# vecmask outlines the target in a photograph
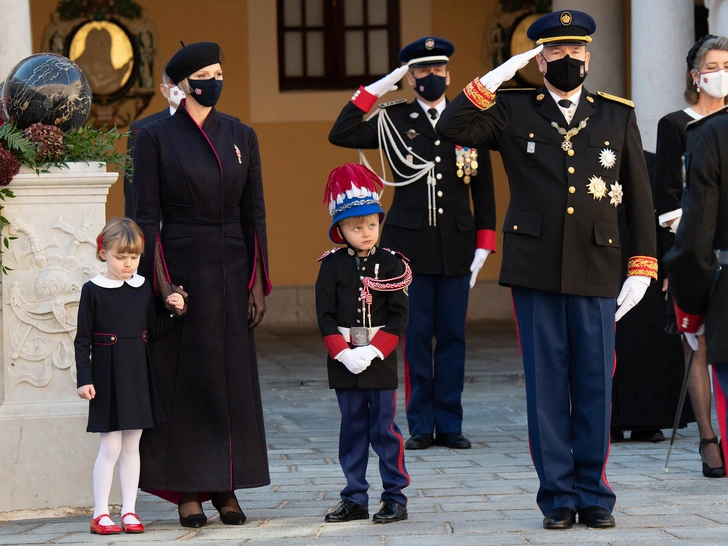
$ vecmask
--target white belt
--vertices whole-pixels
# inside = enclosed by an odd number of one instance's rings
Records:
[[[350,328],[340,327],[342,326],[337,326],[338,330],[342,335],[347,343],[349,343],[351,339],[350,332]],[[369,339],[371,340],[374,336],[383,326],[377,326],[369,328]]]

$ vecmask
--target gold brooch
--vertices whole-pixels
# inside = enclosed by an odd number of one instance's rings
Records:
[[[608,148],[604,148],[599,155],[599,160],[600,164],[603,168],[610,169],[614,167],[616,163],[616,155],[614,151]]]
[[[611,197],[610,204],[616,207],[622,202],[623,198],[623,193],[622,186],[618,182],[614,182],[616,183],[610,185],[611,191],[607,194]]]
[[[588,193],[592,195],[595,200],[600,200],[607,195],[607,189],[606,184],[602,178],[597,176],[593,176],[589,179],[590,183],[587,185]]]

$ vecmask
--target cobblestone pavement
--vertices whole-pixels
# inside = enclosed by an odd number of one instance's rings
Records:
[[[164,544],[178,541],[201,545],[292,546],[307,545],[336,546],[449,546],[525,544],[728,544],[728,482],[702,478],[697,446],[698,436],[695,424],[679,432],[668,474],[662,471],[668,443],[653,444],[626,442],[613,445],[606,473],[618,497],[615,512],[617,528],[596,531],[577,524],[571,531],[545,531],[541,526],[542,517],[535,504],[537,480],[528,451],[523,378],[515,332],[505,325],[479,324],[469,327],[464,432],[473,442],[473,449],[456,451],[440,447],[406,453],[406,464],[411,477],[408,521],[382,526],[363,520],[344,524],[325,524],[322,517],[337,501],[344,482],[337,458],[339,415],[334,393],[327,388],[321,340],[317,333],[288,333],[259,329],[258,345],[272,484],[266,488],[238,491],[238,498],[249,519],[243,527],[224,527],[216,513],[202,530],[181,529],[174,506],[142,493],[136,509],[148,527],[144,534],[102,537],[88,533],[90,515],[0,522],[0,544]],[[370,513],[376,512],[381,488],[376,457],[371,453],[369,471],[371,488]],[[404,412],[401,401],[397,421],[406,435]],[[209,517],[215,513],[209,503],[204,505]]]

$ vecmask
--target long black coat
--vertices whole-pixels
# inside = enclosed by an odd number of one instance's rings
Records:
[[[664,258],[670,281],[670,285],[676,305],[684,313],[678,313],[678,325],[689,331],[694,331],[704,317],[708,362],[728,362],[728,276],[720,270],[715,250],[728,250],[728,162],[728,141],[725,136],[728,132],[728,109],[725,108],[687,126],[688,142],[686,152],[687,178],[682,197],[682,217],[673,247]]]
[[[362,277],[375,277],[375,269],[378,265],[378,279],[390,279],[398,277],[404,273],[405,269],[402,259],[390,250],[375,247],[374,252],[358,259],[345,248],[339,248],[321,258],[321,264],[315,287],[318,324],[328,350],[327,367],[330,388],[341,388],[396,389],[398,384],[396,347],[399,337],[404,333],[408,320],[408,298],[406,290],[383,292],[372,291],[371,326],[384,326],[370,342],[384,354],[384,359],[375,358],[369,367],[359,374],[350,373],[345,365],[333,358],[342,350],[349,347],[337,328],[341,326],[346,328],[366,326],[359,298],[363,286]]]
[[[493,107],[480,111],[463,92],[449,104],[438,123],[438,132],[445,138],[482,149],[498,150],[502,156],[510,186],[510,201],[503,228],[504,238],[500,283],[569,294],[614,298],[618,295],[623,277],[617,207],[611,205],[608,194],[599,201],[586,191],[591,177],[598,176],[607,184],[607,191],[617,181],[623,188],[623,204],[630,235],[629,246],[632,256],[654,258],[656,253],[653,199],[639,133],[633,108],[584,90],[569,128],[575,128],[588,117],[587,126],[571,139],[574,155],[569,155],[560,147],[564,139],[550,123],[555,122],[567,130],[565,118],[546,88],[536,90],[500,92]],[[605,148],[612,151],[616,162],[609,168],[602,166],[599,156]]]
[[[269,476],[254,339],[246,318],[249,287],[253,279],[256,254],[262,253],[268,293],[266,228],[258,139],[252,128],[218,115],[213,108],[200,129],[181,104],[175,115],[142,128],[136,138],[134,177],[137,221],[145,233],[146,245],[140,271],[151,279],[156,233],[162,221],[161,242],[170,277],[190,294],[188,311],[173,333],[150,345],[155,376],[167,423],[143,436],[141,448],[142,462],[140,486],[148,490],[214,492],[269,484]]]
[[[455,145],[438,136],[418,102],[414,102],[391,104],[386,110],[405,144],[412,149],[401,152],[405,155],[414,153],[430,161],[436,161],[436,226],[429,225],[428,214],[427,181],[426,176],[409,185],[395,188],[392,204],[386,216],[381,239],[381,245],[402,252],[410,261],[411,268],[415,273],[456,275],[469,275],[476,245],[477,231],[490,230],[495,251],[495,203],[491,165],[489,154],[485,149],[478,157],[478,173],[468,185],[457,174]],[[348,148],[375,149],[379,147],[377,132],[378,115],[364,123],[362,110],[350,101],[343,109],[329,134],[329,141],[335,145]],[[408,174],[413,172],[402,165],[396,155],[392,154],[394,181],[399,182],[404,179],[396,171]],[[472,193],[474,216],[469,205]]]

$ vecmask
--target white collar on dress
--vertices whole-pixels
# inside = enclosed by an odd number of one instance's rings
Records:
[[[90,279],[90,281],[98,286],[105,288],[120,288],[125,282],[135,288],[142,286],[145,281],[144,277],[136,273],[134,273],[131,278],[125,281],[110,279],[102,275],[98,275]]]
[[[683,110],[683,111],[695,120],[699,120],[706,116],[696,113],[692,108],[688,107]]]

